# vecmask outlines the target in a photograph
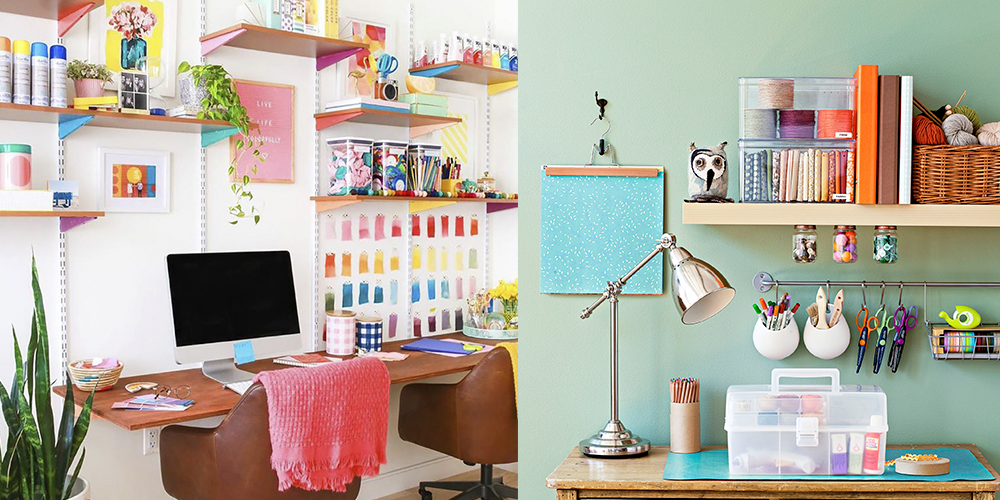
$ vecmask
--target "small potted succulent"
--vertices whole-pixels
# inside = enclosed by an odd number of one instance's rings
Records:
[[[74,60],[67,66],[67,76],[74,81],[75,88],[77,97],[102,97],[104,89],[104,83],[112,81],[112,74],[106,65],[91,63],[80,60]]]

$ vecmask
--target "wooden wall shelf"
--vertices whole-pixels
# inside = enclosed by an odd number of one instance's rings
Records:
[[[58,210],[48,211],[6,211],[0,210],[0,217],[35,218],[60,218],[60,232],[65,232],[105,215],[103,211]]]
[[[414,76],[431,77],[487,85],[490,95],[492,95],[517,86],[518,78],[518,72],[462,62],[455,61],[436,64],[410,69],[409,73]]]
[[[472,198],[439,198],[423,197],[393,196],[389,197],[377,196],[343,195],[345,196],[314,196],[310,198],[315,204],[315,212],[320,213],[362,202],[406,202],[411,203],[411,213],[432,208],[458,203],[485,203],[487,207],[487,214],[513,208],[517,208],[519,199],[494,199]]]
[[[244,23],[240,23],[201,37],[201,52],[203,56],[208,54],[220,47],[225,46],[290,55],[316,58],[317,71],[360,52],[367,51],[367,45],[363,43],[292,32],[269,28]]]
[[[380,125],[409,127],[411,139],[461,122],[462,118],[454,117],[442,117],[359,107],[315,114],[317,132],[337,124],[348,121]]]
[[[3,0],[0,4],[0,12],[49,19],[55,19],[59,21],[59,36],[63,35],[80,19],[92,10],[103,5],[105,0]]]
[[[0,120],[4,120],[59,124],[60,128],[59,138],[64,139],[83,125],[111,128],[130,129],[203,134],[203,147],[206,146],[204,138],[215,137],[219,140],[236,133],[236,129],[224,121],[132,114],[104,111],[78,110],[71,108],[59,108],[2,103],[0,107]]]
[[[789,226],[799,224],[828,225],[846,224],[860,226],[890,225],[924,227],[1000,227],[1000,205],[873,205],[810,203],[733,203],[727,204],[705,203],[683,203],[683,224],[756,226],[771,225]]]

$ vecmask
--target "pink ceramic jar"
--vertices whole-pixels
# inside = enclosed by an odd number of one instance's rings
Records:
[[[31,146],[23,144],[0,144],[0,189],[5,190],[28,190],[31,186]]]

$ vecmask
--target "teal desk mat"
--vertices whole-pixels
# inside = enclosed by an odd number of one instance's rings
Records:
[[[786,480],[827,481],[931,481],[939,482],[950,481],[989,481],[994,479],[992,475],[976,458],[969,450],[958,448],[939,448],[935,449],[887,449],[886,460],[892,460],[907,453],[916,454],[934,454],[950,460],[950,474],[934,476],[917,476],[898,474],[892,467],[886,468],[884,475],[767,475],[729,474],[728,450],[711,450],[688,454],[669,453],[663,476],[667,480]]]

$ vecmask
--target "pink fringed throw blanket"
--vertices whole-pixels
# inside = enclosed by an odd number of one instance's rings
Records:
[[[280,492],[295,487],[306,490],[346,491],[346,486],[357,476],[377,476],[381,465],[386,463],[386,449],[390,377],[383,362],[373,358],[360,358],[318,367],[284,369],[261,372],[253,379],[262,383],[267,392],[270,438],[272,447],[271,466],[277,473]]]

